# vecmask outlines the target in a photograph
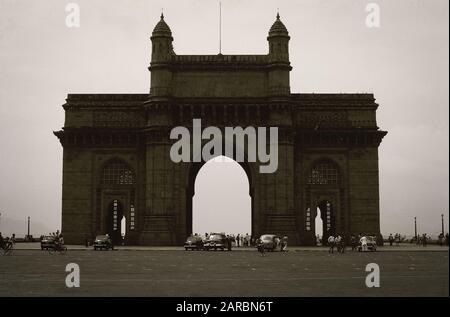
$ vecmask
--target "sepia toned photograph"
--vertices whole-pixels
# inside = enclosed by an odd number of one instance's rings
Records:
[[[158,299],[165,312],[208,314],[227,312],[281,313],[281,309],[307,298],[413,298],[449,297],[449,3],[445,0],[279,0],[169,0],[50,0],[46,1],[0,0],[0,298],[125,298]]]

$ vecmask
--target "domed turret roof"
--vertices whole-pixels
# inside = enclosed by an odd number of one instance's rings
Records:
[[[280,16],[278,12],[277,14],[277,18],[270,29],[269,33],[269,37],[278,36],[288,36],[288,34],[289,34],[287,29],[280,19]]]
[[[164,20],[164,16],[165,15],[161,14],[161,18],[160,20],[155,27],[152,33],[152,36],[166,36],[171,37],[172,35],[171,29],[170,28]]]

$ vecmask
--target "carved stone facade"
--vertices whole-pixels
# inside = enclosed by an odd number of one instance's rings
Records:
[[[329,233],[339,232],[348,236],[352,233],[380,235],[378,165],[378,147],[386,133],[378,128],[376,121],[377,104],[372,94],[291,94],[289,84],[290,61],[288,52],[289,34],[278,16],[269,33],[269,53],[265,55],[246,56],[234,55],[186,56],[176,55],[172,48],[172,33],[162,17],[152,33],[151,94],[116,94],[112,95],[92,94],[69,94],[64,108],[66,117],[64,128],[55,133],[64,148],[63,174],[62,229],[67,243],[82,243],[98,234],[110,233],[116,241],[120,235],[120,221],[123,216],[126,220],[126,243],[146,245],[180,245],[192,230],[192,200],[196,175],[204,163],[175,163],[170,160],[169,151],[174,141],[169,138],[170,130],[177,125],[192,128],[192,119],[201,118],[203,126],[279,127],[278,170],[271,174],[259,174],[259,162],[240,162],[249,177],[252,215],[252,235],[271,233],[289,236],[291,244],[315,245],[315,218],[319,207],[323,221],[325,239]]]

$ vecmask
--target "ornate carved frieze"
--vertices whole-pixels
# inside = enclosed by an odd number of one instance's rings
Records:
[[[139,145],[141,138],[140,133],[136,130],[130,130],[120,131],[116,130],[80,129],[65,129],[53,133],[58,137],[61,143],[65,147],[135,147]]]
[[[94,112],[94,126],[97,127],[145,127],[145,117],[143,112],[139,111],[106,111],[98,110]]]
[[[335,110],[350,109],[364,109],[375,110],[379,107],[375,100],[373,94],[326,94],[304,93],[302,94],[291,94],[290,96],[291,102],[295,103],[296,108],[304,109],[313,108],[310,110],[327,110],[331,109]]]
[[[91,109],[100,109],[111,110],[111,108],[123,108],[128,109],[133,108],[139,109],[142,107],[142,103],[149,99],[149,94],[69,94],[63,107],[66,110],[82,109],[86,108]]]
[[[336,128],[343,127],[347,127],[351,126],[351,122],[348,121],[347,117],[347,113],[344,111],[319,111],[321,112],[313,111],[306,111],[304,112],[298,112],[296,115],[297,119],[296,121],[298,126],[302,128],[311,128],[315,129],[320,127],[321,128],[327,128],[332,127]]]
[[[379,146],[383,137],[388,133],[384,131],[363,130],[359,131],[318,131],[298,130],[295,132],[296,138],[296,144],[301,146],[316,147],[365,147],[363,146],[375,147]]]

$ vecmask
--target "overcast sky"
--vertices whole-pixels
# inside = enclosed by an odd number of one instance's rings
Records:
[[[448,0],[418,0],[374,1],[381,7],[381,28],[369,28],[365,26],[367,0],[319,0],[297,1],[222,0],[222,50],[224,54],[264,54],[268,52],[267,33],[275,18],[277,8],[290,33],[291,87],[291,92],[373,92],[380,106],[377,116],[379,127],[390,132],[382,143],[379,151],[380,163],[381,226],[383,235],[393,232],[413,234],[413,217],[417,215],[419,232],[437,233],[440,229],[440,216],[443,212],[448,223],[449,181],[448,16]],[[166,20],[173,32],[175,52],[179,54],[218,54],[218,1],[204,0],[169,1],[119,0],[40,1],[20,0],[0,0],[0,211],[3,217],[21,220],[28,216],[53,228],[59,228],[61,219],[62,148],[52,131],[61,129],[64,122],[63,103],[68,93],[146,93],[149,89],[150,36],[163,8]],[[245,175],[239,168],[209,167],[202,170],[196,185],[196,200],[203,191],[230,185],[225,202],[232,193],[230,188],[241,189],[248,185]],[[79,3],[81,10],[81,28],[67,28],[65,7],[68,2]],[[242,214],[230,217],[230,227],[240,218],[249,217],[248,201],[238,198],[242,205],[232,207]],[[0,231],[8,232],[6,228],[0,222]],[[206,169],[214,170],[204,175]]]

